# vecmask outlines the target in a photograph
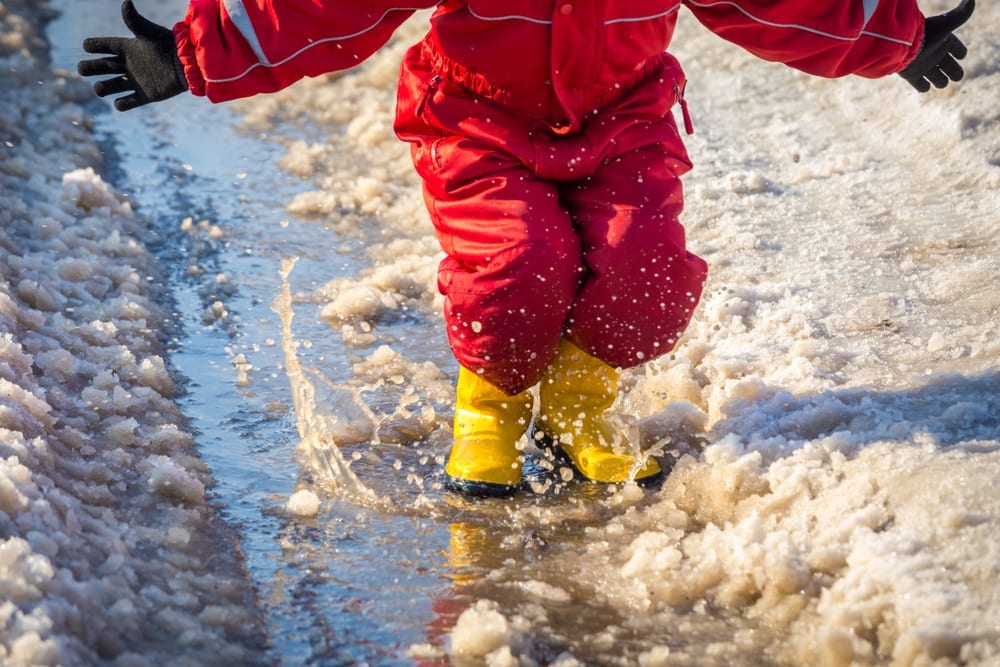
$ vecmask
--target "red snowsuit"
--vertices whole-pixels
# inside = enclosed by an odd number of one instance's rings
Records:
[[[398,94],[396,132],[411,145],[413,161],[424,182],[426,203],[446,257],[439,268],[439,287],[445,296],[448,337],[459,362],[510,394],[533,386],[549,363],[562,336],[614,366],[629,367],[668,352],[689,321],[706,277],[706,262],[685,251],[680,176],[691,167],[670,110],[681,98],[686,80],[676,60],[666,52],[682,3],[709,29],[760,56],[827,78],[855,73],[873,78],[900,71],[916,54],[922,41],[923,17],[913,0],[468,0],[192,0],[185,20],[173,28],[191,91],[219,101],[282,89],[300,78],[352,67],[374,53],[415,10],[436,6],[428,34],[404,59]]]

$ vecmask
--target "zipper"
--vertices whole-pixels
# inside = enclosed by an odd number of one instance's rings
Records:
[[[441,75],[433,75],[422,87],[420,99],[415,110],[415,115],[419,116],[422,115],[424,109],[433,91],[442,80]]]
[[[684,89],[679,84],[675,83],[674,86],[674,91],[681,108],[683,119],[684,128],[687,135],[692,135],[694,132],[694,127],[684,95]]]
[[[441,165],[439,147],[444,138],[437,138],[431,142],[430,147],[430,155],[432,163],[436,167],[440,169]]]

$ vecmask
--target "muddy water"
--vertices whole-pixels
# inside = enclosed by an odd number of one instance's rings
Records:
[[[447,633],[460,613],[481,597],[497,601],[505,614],[521,618],[520,652],[544,664],[568,649],[578,659],[607,664],[632,662],[645,646],[687,643],[675,627],[665,626],[659,636],[634,636],[628,621],[594,594],[595,582],[580,585],[581,563],[571,558],[591,527],[642,501],[586,486],[510,501],[468,502],[441,491],[441,466],[447,442],[448,409],[447,389],[455,370],[436,317],[419,311],[379,330],[362,355],[324,321],[306,295],[333,278],[356,274],[365,234],[344,237],[320,219],[298,219],[286,212],[287,202],[298,192],[313,186],[286,175],[276,164],[286,149],[270,135],[239,132],[240,117],[232,108],[183,97],[123,115],[96,101],[92,110],[106,153],[105,175],[161,233],[158,254],[168,268],[179,327],[171,362],[187,383],[182,405],[197,431],[201,450],[217,484],[212,492],[222,515],[239,530],[245,567],[259,594],[258,611],[274,664],[446,664]],[[50,28],[55,65],[72,69],[83,54],[78,45],[86,35],[122,34],[117,2],[61,0],[55,6],[64,13]],[[355,364],[383,342],[439,369],[440,375],[411,402],[414,377],[372,384],[358,379]],[[318,494],[322,504],[316,517],[295,517],[285,509],[289,496],[302,487]],[[183,3],[171,0],[144,9],[152,19],[168,25],[183,12]],[[729,636],[727,623],[708,619],[698,631],[702,641]],[[372,430],[364,437],[333,437],[345,429]],[[275,128],[287,137],[303,130]],[[416,429],[419,442],[407,441]]]

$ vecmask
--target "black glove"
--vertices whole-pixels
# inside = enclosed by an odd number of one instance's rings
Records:
[[[150,21],[140,15],[131,0],[124,0],[122,7],[122,16],[127,28],[134,34],[136,38],[118,38],[114,37],[90,38],[84,40],[83,47],[87,53],[111,53],[110,57],[79,61],[78,72],[84,76],[116,74],[121,76],[99,81],[93,85],[94,92],[101,97],[119,93],[132,93],[115,100],[114,105],[119,111],[126,111],[151,102],[161,101],[185,91],[188,87],[176,50],[175,39],[171,30]]]
[[[973,12],[975,5],[974,0],[963,0],[958,7],[944,14],[925,19],[924,41],[915,59],[903,70],[898,73],[920,92],[927,92],[932,84],[938,88],[945,88],[949,81],[960,81],[965,74],[957,61],[965,57],[967,50],[965,45],[952,33],[969,19]]]

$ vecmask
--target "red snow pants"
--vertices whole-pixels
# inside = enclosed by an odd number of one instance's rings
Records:
[[[664,54],[664,67],[609,107],[588,115],[580,132],[562,133],[558,127],[483,96],[436,72],[417,46],[405,58],[397,103],[396,133],[410,145],[414,164],[424,183],[425,202],[445,256],[439,267],[438,286],[444,297],[448,340],[459,363],[511,395],[537,384],[564,336],[583,350],[614,366],[628,368],[669,352],[689,322],[707,276],[707,263],[685,250],[685,232],[678,220],[683,205],[680,177],[691,166],[670,110],[683,86],[683,75],[671,56]]]

